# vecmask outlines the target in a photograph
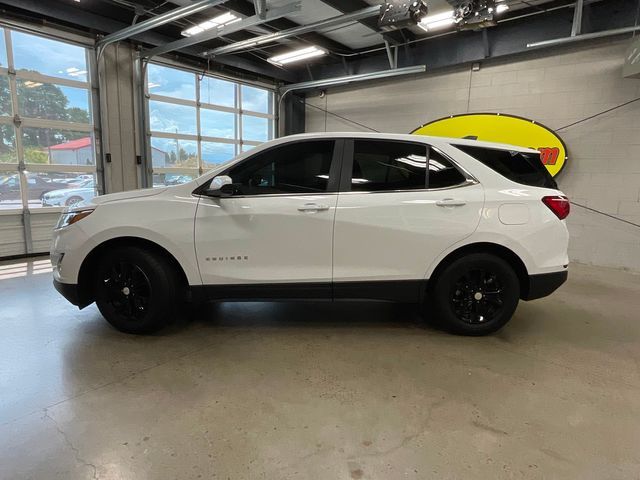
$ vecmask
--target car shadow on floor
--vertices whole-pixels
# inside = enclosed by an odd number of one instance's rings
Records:
[[[206,327],[221,327],[282,328],[290,327],[299,328],[360,328],[364,327],[385,328],[424,328],[427,324],[420,315],[417,306],[382,302],[358,302],[354,301],[334,302],[308,301],[306,302],[225,302],[204,304],[188,316],[187,323]],[[181,322],[177,322],[174,328],[180,328]]]

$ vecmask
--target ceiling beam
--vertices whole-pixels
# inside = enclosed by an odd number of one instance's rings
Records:
[[[247,28],[259,25],[267,21],[276,19],[301,10],[301,2],[297,1],[287,5],[268,10],[263,17],[258,14],[227,25],[209,30],[162,45],[155,48],[143,51],[141,56],[148,58],[181,49],[233,33],[247,29]]]
[[[365,26],[373,31],[382,35],[383,39],[393,44],[398,44],[403,43],[413,38],[413,34],[407,32],[412,38],[407,38],[400,30],[382,32],[379,27],[377,18],[372,18],[359,19],[359,23]],[[345,14],[365,8],[369,5],[365,0],[320,0],[325,4]]]
[[[109,44],[117,42],[134,36],[152,29],[172,22],[223,3],[227,0],[200,0],[187,6],[182,6],[164,13],[154,16],[146,20],[136,24],[128,26],[122,29],[107,35],[97,42],[97,47],[101,48]]]
[[[344,24],[374,15],[379,11],[379,7],[375,6],[370,6],[361,10],[347,14],[329,18],[315,22],[311,24],[303,25],[287,30],[272,33],[255,37],[228,45],[212,49],[204,53],[206,56],[217,56],[240,51],[274,42],[306,33]]]
[[[0,6],[5,5],[27,14],[32,17],[37,16],[49,18],[80,29],[109,33],[115,32],[129,26],[128,24],[92,13],[83,9],[77,8],[70,3],[35,0],[0,0]],[[276,67],[265,62],[257,62],[234,55],[218,58],[215,63],[250,72],[263,77],[292,82],[297,80],[297,76],[291,72]],[[131,37],[135,41],[148,45],[157,46],[171,42],[175,39],[151,30]],[[188,47],[181,52],[201,61],[200,51],[192,47]]]
[[[346,53],[354,53],[353,49],[341,43],[331,39],[317,32],[310,32],[305,34],[296,36],[296,38],[325,49],[331,52]],[[246,0],[229,0],[224,6],[236,12],[246,16],[251,16],[255,12],[253,3]],[[276,31],[288,30],[300,26],[300,24],[287,18],[283,18],[268,22],[264,25]]]

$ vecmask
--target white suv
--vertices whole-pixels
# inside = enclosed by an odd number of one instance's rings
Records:
[[[498,330],[512,317],[519,299],[528,300],[548,295],[566,281],[568,234],[564,219],[569,214],[569,203],[541,162],[538,151],[470,140],[389,134],[335,133],[297,135],[268,142],[191,182],[176,186],[106,195],[67,209],[55,229],[51,250],[55,286],[69,301],[82,308],[95,301],[104,317],[120,331],[143,334],[157,330],[175,317],[187,302],[219,300],[366,299],[417,303],[432,311],[432,317],[457,334],[482,335]]]

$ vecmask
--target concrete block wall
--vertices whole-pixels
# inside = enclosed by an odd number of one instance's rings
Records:
[[[485,61],[475,73],[467,66],[406,79],[329,90],[324,97],[314,96],[307,97],[306,131],[367,131],[357,125],[317,110],[316,106],[381,131],[406,133],[427,122],[449,115],[470,112],[498,112],[519,115],[538,121],[557,131],[568,146],[569,162],[557,178],[560,187],[574,202],[640,225],[640,100],[569,128],[562,128],[572,123],[640,97],[640,79],[622,79],[624,55],[631,39],[610,40],[534,52],[506,59]],[[619,221],[574,205],[568,223],[571,234],[570,256],[573,261],[640,271],[640,228]]]

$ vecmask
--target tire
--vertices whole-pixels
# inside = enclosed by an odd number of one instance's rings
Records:
[[[65,203],[66,206],[71,206],[83,201],[83,198],[78,196],[73,196],[68,199],[67,200]]]
[[[136,334],[147,334],[159,331],[176,317],[180,303],[180,287],[177,274],[168,262],[159,255],[139,247],[117,247],[98,262],[95,290],[96,303],[102,315],[112,326],[122,332]]]
[[[480,336],[495,332],[504,326],[512,317],[518,304],[520,295],[520,285],[518,277],[513,268],[502,258],[486,253],[474,253],[457,259],[447,266],[438,276],[427,300],[432,312],[432,319],[451,332],[459,335]]]

